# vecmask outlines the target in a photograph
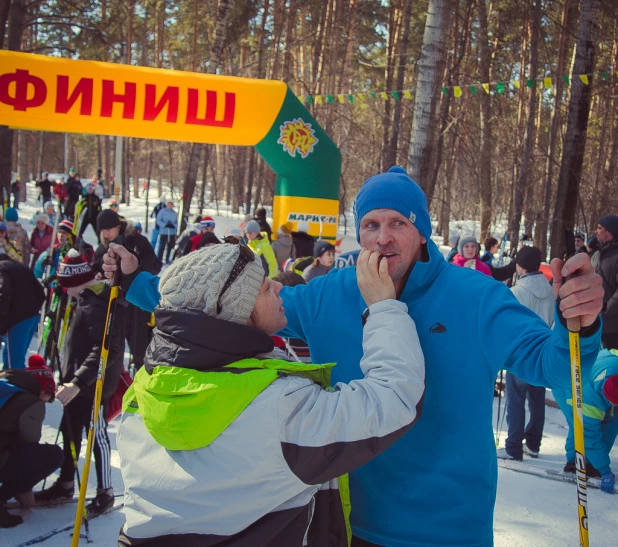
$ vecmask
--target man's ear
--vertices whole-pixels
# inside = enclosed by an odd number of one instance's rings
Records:
[[[423,236],[421,234],[421,244],[425,244],[427,243],[427,239]]]

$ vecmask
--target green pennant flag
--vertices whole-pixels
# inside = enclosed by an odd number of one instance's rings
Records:
[[[395,99],[396,100],[400,100],[400,97],[398,92],[397,91],[393,91],[391,92],[392,94]]]
[[[331,104],[332,104],[334,100],[332,95],[328,95],[327,98],[328,102]]]
[[[496,86],[496,92],[499,94],[503,94],[505,91],[505,84],[502,82],[498,82]]]
[[[354,95],[349,93],[348,98],[350,102],[350,103],[354,103]]]
[[[448,89],[446,87],[442,87],[442,93],[447,96],[448,94]]]
[[[475,95],[477,94],[477,88],[474,86],[470,86],[470,92]]]
[[[570,77],[567,75],[563,75],[562,78],[563,81],[569,86],[570,86]]]
[[[313,104],[313,100],[311,96],[308,96],[306,99],[308,105],[312,105]]]
[[[372,99],[376,100],[377,98],[377,96],[375,92],[370,92],[370,95]]]
[[[527,79],[526,81],[526,85],[528,88],[532,88],[534,87],[536,82],[535,79]]]
[[[605,72],[600,72],[599,75],[603,80],[608,80],[609,78],[609,73]]]

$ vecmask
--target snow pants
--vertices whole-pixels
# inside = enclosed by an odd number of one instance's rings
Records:
[[[9,329],[4,337],[5,345],[3,355],[3,369],[6,370],[10,368],[17,369],[25,369],[26,365],[26,355],[33,336],[37,329],[40,317],[37,315],[20,322]]]
[[[126,339],[132,355],[136,372],[143,366],[144,356],[152,337],[152,330],[148,325],[151,318],[151,314],[131,304],[129,304],[126,314]]]
[[[156,254],[157,250],[157,241],[159,237],[160,230],[156,227],[155,227],[152,232],[151,239],[151,244]]]
[[[573,409],[571,404],[566,401],[572,399],[572,393],[564,390],[553,390],[552,392],[555,400],[566,418],[569,428],[565,444],[565,449],[567,462],[575,462],[575,457],[573,419]],[[601,422],[602,437],[605,453],[608,454],[612,449],[618,434],[618,412],[614,412],[614,417],[611,412],[607,412],[604,418]],[[602,474],[605,470],[597,468],[598,463],[597,459],[593,457],[590,461]],[[592,454],[587,445],[586,448],[586,457],[587,463]],[[584,416],[584,428],[586,428],[586,419]]]
[[[161,261],[163,256],[166,247],[167,247],[166,258],[166,263],[170,263],[170,256],[173,249],[175,245],[176,239],[176,235],[161,235],[160,238],[161,240],[159,246],[158,257]]]
[[[524,439],[529,449],[536,452],[540,449],[545,417],[545,388],[528,384],[514,375],[507,371],[506,378],[506,400],[508,434],[505,444],[507,454],[516,459],[523,459],[523,444]],[[530,413],[530,418],[528,424],[525,423],[525,403],[527,399]]]
[[[5,465],[0,468],[0,504],[20,494],[30,491],[34,486],[60,467],[63,460],[62,450],[57,445],[33,443],[18,444],[10,449],[10,453]]]
[[[86,397],[82,397],[78,395],[65,407],[60,427],[63,437],[63,445],[64,459],[61,469],[59,480],[63,482],[73,482],[75,475],[75,468],[71,448],[71,440],[75,445],[75,450],[78,457],[80,452],[83,430],[87,433],[91,418],[93,399]],[[111,448],[107,430],[106,413],[107,401],[104,401],[101,405],[95,430],[94,441],[94,452],[98,489],[112,488],[111,471]]]

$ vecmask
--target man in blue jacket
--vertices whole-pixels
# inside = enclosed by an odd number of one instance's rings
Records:
[[[564,319],[579,316],[582,324],[581,343],[582,363],[591,367],[598,351],[603,290],[587,256],[579,254],[564,265],[559,260],[553,261],[554,294],[562,299],[556,309],[556,325],[553,331],[532,311],[520,305],[506,286],[468,269],[449,266],[431,239],[431,224],[424,193],[401,167],[393,167],[389,172],[368,178],[357,196],[354,207],[357,238],[362,247],[379,252],[387,262],[399,299],[406,303],[417,328],[426,361],[426,395],[424,411],[415,428],[370,463],[350,473],[352,547],[493,546],[493,515],[497,477],[497,464],[491,417],[496,372],[505,368],[530,384],[568,388],[570,384],[568,335]],[[348,382],[363,376],[358,364],[362,355],[362,324],[366,307],[357,285],[355,268],[337,269],[309,284],[281,289],[288,325],[279,335],[305,339],[316,362],[336,362],[332,380]],[[158,304],[157,279],[142,273],[128,277],[128,300],[149,310]],[[113,256],[107,255],[105,269],[111,276],[116,264]],[[137,260],[121,265],[124,274],[137,270]],[[124,259],[127,251],[113,245],[112,250]],[[567,274],[575,277],[565,283]]]

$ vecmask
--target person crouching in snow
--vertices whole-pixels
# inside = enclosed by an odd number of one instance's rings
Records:
[[[57,276],[58,282],[72,296],[77,299],[77,305],[66,336],[65,351],[61,368],[63,382],[56,395],[64,408],[60,429],[63,436],[64,460],[58,480],[50,487],[35,494],[35,500],[45,502],[73,498],[75,469],[71,446],[72,442],[78,455],[80,451],[83,430],[88,430],[95,396],[95,388],[110,296],[110,286],[95,279],[95,274],[86,261],[75,249],[71,249],[58,267]],[[116,390],[123,362],[124,352],[124,307],[118,304],[112,330],[109,336],[109,351],[101,404],[95,429],[94,447],[97,481],[97,495],[86,507],[88,517],[99,515],[112,507],[114,502],[111,480],[111,448],[107,433],[106,408],[109,398]]]
[[[0,373],[0,528],[11,528],[24,522],[21,516],[8,513],[5,506],[7,500],[14,498],[25,508],[31,507],[34,502],[32,487],[56,470],[61,464],[63,457],[61,449],[55,445],[39,443],[46,409],[44,403],[53,401],[56,388],[52,372],[40,355],[32,355],[28,361],[28,367],[24,370],[11,369]]]
[[[459,239],[458,248],[458,252],[453,259],[452,263],[457,266],[474,269],[486,275],[491,277],[491,271],[487,264],[481,261],[480,256],[480,247],[476,239],[472,236],[463,236]]]
[[[145,362],[124,398],[122,421],[117,441],[125,490],[124,510],[126,519],[118,545],[131,546],[179,545],[186,541],[193,545],[276,546],[344,547],[348,545],[344,512],[336,478],[372,460],[405,434],[418,420],[424,396],[424,360],[414,323],[398,300],[384,260],[378,267],[379,254],[364,250],[359,257],[357,273],[359,286],[366,305],[362,361],[363,379],[329,388],[330,365],[309,365],[287,361],[283,352],[274,349],[271,336],[287,324],[279,292],[282,285],[266,277],[259,259],[244,245],[222,244],[199,250],[173,263],[160,278],[161,301],[155,311],[156,329]]]

